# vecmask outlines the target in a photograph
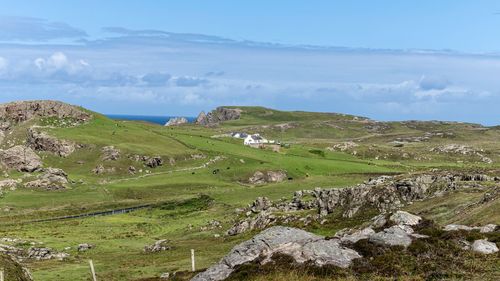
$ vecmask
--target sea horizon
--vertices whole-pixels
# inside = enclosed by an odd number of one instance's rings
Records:
[[[189,123],[193,123],[196,119],[196,117],[188,116],[162,116],[144,115],[140,115],[118,114],[103,114],[107,117],[116,120],[142,121],[161,125],[165,125],[165,124],[169,119],[179,117],[183,117],[187,119]]]

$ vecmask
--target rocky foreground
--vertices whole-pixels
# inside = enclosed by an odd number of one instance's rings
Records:
[[[381,215],[373,218],[369,226],[358,229],[351,229],[339,231],[334,237],[324,237],[296,228],[277,226],[266,229],[251,239],[236,246],[218,263],[194,277],[191,281],[215,281],[224,280],[229,277],[243,265],[254,262],[263,265],[271,262],[276,255],[284,255],[290,257],[297,264],[306,264],[317,267],[332,266],[348,269],[355,260],[371,259],[356,249],[360,246],[358,242],[368,243],[374,247],[386,248],[397,247],[402,251],[411,246],[413,242],[419,239],[431,239],[430,235],[417,233],[417,229],[426,232],[425,223],[421,217],[402,211],[398,211],[389,215]],[[494,254],[499,251],[496,243],[483,239],[477,239],[471,243],[457,237],[453,242],[464,250],[470,250],[480,254]],[[498,232],[498,226],[492,225],[483,227],[481,233],[489,233]],[[468,247],[462,246],[468,242]]]

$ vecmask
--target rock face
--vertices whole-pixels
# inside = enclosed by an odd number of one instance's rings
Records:
[[[240,119],[242,110],[237,108],[232,109],[232,108],[219,107],[205,115],[204,111],[199,114],[195,122],[197,124],[205,126],[216,125],[221,122]]]
[[[60,140],[47,134],[43,132],[38,131],[31,127],[28,131],[27,146],[28,146],[36,151],[46,151],[51,152],[62,157],[66,157],[73,153],[76,148],[75,144],[69,141],[64,140]]]
[[[72,118],[77,122],[86,122],[92,118],[91,114],[88,113],[75,106],[56,101],[43,100],[45,101],[22,101],[3,104],[0,105],[0,120],[15,123],[23,122],[29,120],[40,117]]]
[[[282,171],[264,171],[266,172],[257,171],[248,179],[249,183],[257,185],[260,184],[271,183],[280,182],[284,181],[287,177],[287,176],[286,172]]]
[[[488,240],[482,239],[480,240],[475,240],[471,247],[472,250],[479,253],[486,254],[490,254],[498,252],[499,250],[495,243],[487,241]]]
[[[328,265],[332,265],[344,268],[348,267],[354,259],[362,257],[356,251],[341,246],[339,240],[327,240],[322,237],[299,229],[286,227],[276,226],[268,229],[262,232],[251,239],[240,244],[233,248],[228,255],[223,258],[220,262],[194,277],[191,281],[213,281],[226,279],[234,270],[237,266],[263,258],[262,264],[269,262],[274,254],[283,254],[291,256],[298,263],[311,262],[319,266]]]
[[[68,183],[67,175],[62,169],[52,168],[43,169],[43,173],[37,177],[37,180],[32,181],[25,184],[25,187],[30,188],[44,189],[53,190],[64,189]]]
[[[188,120],[186,118],[182,117],[177,117],[173,118],[170,118],[166,124],[163,126],[176,126],[189,123],[188,122]]]
[[[43,165],[41,159],[31,148],[19,145],[13,147],[6,150],[0,150],[0,160],[3,165],[9,169],[14,169],[23,172],[32,172],[38,169]]]

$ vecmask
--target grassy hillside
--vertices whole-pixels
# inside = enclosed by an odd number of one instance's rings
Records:
[[[235,209],[244,207],[259,196],[266,196],[274,200],[291,197],[294,191],[319,187],[342,187],[356,184],[378,175],[403,173],[420,170],[441,169],[493,169],[499,166],[500,130],[471,124],[439,122],[398,122],[380,123],[365,118],[339,114],[278,111],[259,107],[237,107],[243,110],[241,119],[226,122],[214,127],[187,125],[176,127],[165,127],[139,122],[111,120],[97,113],[87,124],[71,127],[57,125],[57,120],[39,120],[19,125],[4,139],[3,147],[24,141],[27,128],[35,124],[42,126],[42,130],[57,138],[73,141],[81,146],[66,159],[47,152],[40,152],[45,166],[61,168],[68,173],[70,181],[66,189],[55,191],[29,189],[19,186],[17,190],[5,192],[0,201],[0,223],[4,237],[17,237],[32,241],[44,242],[45,246],[71,254],[67,261],[26,261],[27,266],[31,269],[36,280],[85,280],[89,278],[87,260],[93,258],[100,280],[139,280],[158,276],[163,272],[181,271],[190,269],[190,249],[196,249],[198,268],[207,267],[217,261],[234,245],[250,237],[252,233],[231,237],[224,236],[224,232],[233,224],[237,214]],[[448,197],[415,203],[409,210],[431,217],[442,223],[457,222],[500,223],[497,201],[457,216],[454,212],[483,194],[477,193],[455,193]],[[256,133],[291,144],[276,152],[243,146],[243,141],[219,135],[234,131]],[[125,214],[32,223],[33,220],[87,213],[150,204],[148,208]],[[482,154],[492,159],[492,163],[484,163],[477,154],[467,155],[450,153],[436,154],[429,149],[451,143],[466,144],[482,150]],[[285,170],[288,178],[283,182],[258,185],[249,184],[248,179],[257,171]],[[333,219],[336,224],[310,226],[309,230],[326,235],[332,235],[340,228],[366,220],[369,216],[360,216],[348,221]],[[143,252],[143,247],[159,239],[169,239],[173,247],[170,251],[148,254]],[[129,158],[134,155],[161,156],[165,161],[165,165],[152,169]],[[101,148],[110,144],[121,150],[121,157],[115,161],[103,161]],[[390,143],[399,138],[420,137],[426,133],[434,133],[427,141],[405,143],[401,148]],[[222,228],[205,231],[199,229],[213,219],[222,222]],[[341,151],[332,146],[353,140],[358,146]],[[86,252],[76,252],[78,243],[92,243],[97,247]],[[91,171],[100,164],[114,171],[96,175]],[[22,178],[27,176],[10,170],[8,178]],[[130,165],[143,171],[132,175],[127,171]],[[278,277],[269,280],[283,280]]]

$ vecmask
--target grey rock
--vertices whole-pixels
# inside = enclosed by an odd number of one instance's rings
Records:
[[[399,225],[407,225],[411,226],[416,225],[421,221],[421,217],[412,214],[404,211],[398,211],[391,215],[389,220]]]
[[[361,230],[355,232],[351,234],[343,235],[340,239],[341,242],[343,243],[347,242],[354,243],[358,242],[358,241],[363,239],[367,239],[373,234],[375,234],[375,232],[372,228],[368,227]]]
[[[145,246],[144,248],[144,252],[149,253],[159,252],[164,251],[170,250],[172,248],[170,244],[171,242],[171,241],[164,239],[156,241],[153,244]]]
[[[497,225],[493,224],[488,224],[482,227],[480,227],[480,233],[488,233],[493,232],[497,229]]]
[[[42,163],[41,159],[31,148],[19,145],[13,147],[6,150],[0,150],[0,160],[4,166],[5,166],[9,169],[13,169],[17,170],[21,172],[32,172],[42,167]]]
[[[374,234],[370,235],[369,240],[374,243],[386,246],[402,246],[406,247],[410,245],[412,241],[410,235],[404,230],[398,226],[393,226],[382,231]]]
[[[260,257],[264,257],[262,263],[268,263],[273,255],[278,253],[291,256],[297,263],[312,262],[319,266],[328,265],[333,265],[341,267],[348,267],[353,259],[361,257],[358,253],[353,250],[344,247],[336,240],[326,240],[322,237],[299,229],[279,226],[275,226],[265,230],[251,239],[236,246],[218,263],[199,274],[194,277],[191,281],[213,281],[226,279],[233,271],[235,267],[253,261]]]
[[[492,242],[490,242],[485,239],[480,239],[482,240],[476,240],[472,243],[471,248],[474,252],[476,252],[484,254],[490,254],[498,252],[499,250],[496,244]]]
[[[445,231],[451,231],[464,230],[469,231],[474,229],[475,228],[464,225],[450,224],[449,224],[450,225],[446,225],[444,228]]]

